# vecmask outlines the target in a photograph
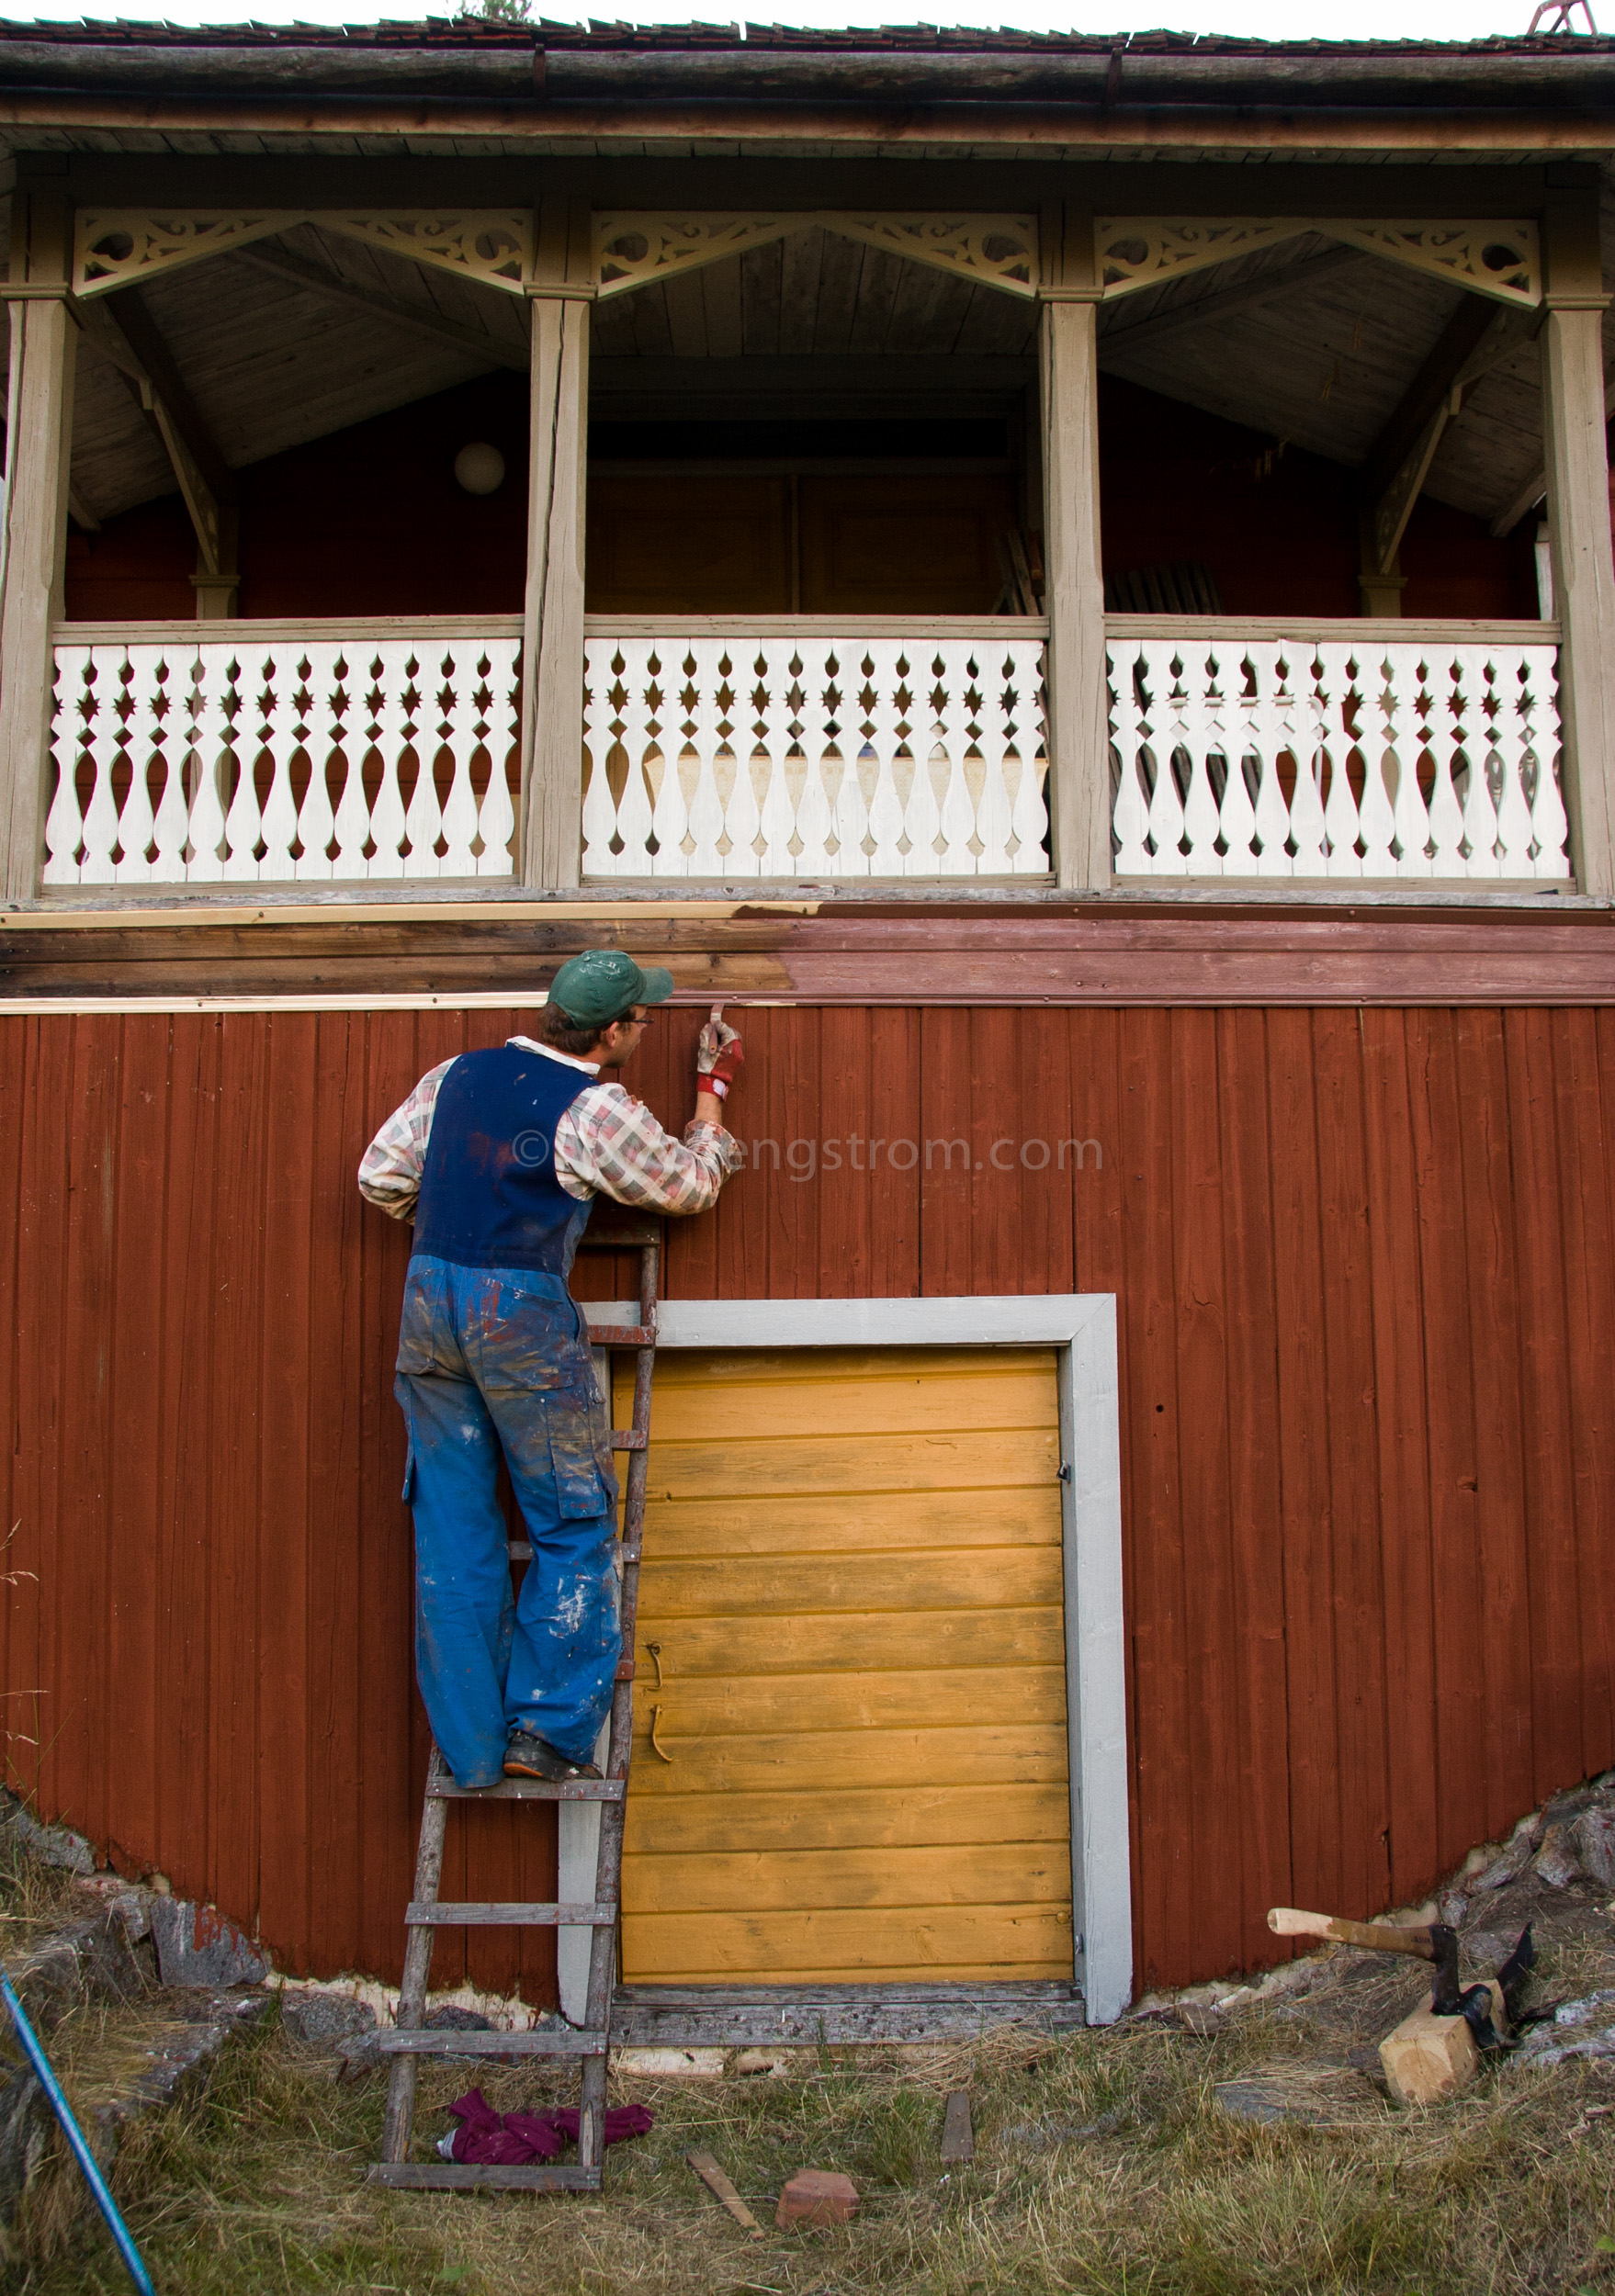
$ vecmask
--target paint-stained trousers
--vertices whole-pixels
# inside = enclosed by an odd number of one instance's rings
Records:
[[[598,1391],[583,1317],[560,1277],[518,1269],[481,1269],[417,1255],[410,1263],[402,1311],[395,1391],[408,1421],[409,1454],[403,1498],[414,1510],[418,1680],[435,1737],[458,1784],[473,1787],[499,1781],[508,1732],[520,1724],[575,1761],[589,1761],[610,1704],[620,1649],[614,1553],[616,1491],[606,1411]],[[497,1500],[496,1476],[502,1452],[534,1552],[513,1597],[506,1525]]]

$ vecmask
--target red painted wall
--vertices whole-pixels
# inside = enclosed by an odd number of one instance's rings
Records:
[[[243,616],[520,613],[525,590],[528,397],[525,377],[504,370],[240,470],[240,613]],[[194,617],[195,543],[183,506],[176,494],[107,521],[96,536],[70,528],[67,571],[68,618]],[[491,497],[472,497],[454,479],[453,460],[462,446],[479,439],[496,445],[507,461],[503,486]]]
[[[841,1169],[798,1181],[763,1157],[707,1218],[672,1228],[666,1288],[683,1297],[1112,1291],[1119,1298],[1136,1963],[1141,1984],[1187,1980],[1271,1958],[1265,1908],[1288,1901],[1365,1916],[1411,1897],[1547,1793],[1615,1760],[1615,1420],[1607,1367],[1615,1270],[1615,1012],[1590,1010],[757,1010],[737,1129],[748,1139],[841,1142]],[[0,1327],[7,1548],[0,1656],[9,1777],[136,1871],[151,1865],[260,1930],[288,1969],[398,1971],[425,1745],[411,1677],[409,1538],[390,1365],[408,1234],[360,1202],[352,1173],[373,1128],[434,1060],[508,1032],[514,1014],[10,1018],[0,1021],[0,1254],[16,1307]],[[554,1885],[548,1816],[504,1807],[455,1816],[446,1889],[469,1897],[546,1896]],[[683,1117],[695,1011],[676,1010],[651,1034],[638,1083],[660,1114]],[[852,1140],[966,1136],[978,1169],[854,1170]],[[545,1942],[492,1935],[470,1949],[479,1981],[550,1998]],[[1103,1168],[1038,1169],[1037,1141],[1097,1139]],[[585,1288],[617,1297],[629,1270],[594,1261]],[[446,1935],[436,1967],[449,1982],[465,1949]]]
[[[240,472],[243,616],[514,613],[522,608],[525,557],[526,388],[523,377],[504,371],[258,463]],[[1119,573],[1187,558],[1211,567],[1226,613],[1355,616],[1361,609],[1352,473],[1293,446],[1275,456],[1272,439],[1106,376],[1100,386],[1103,561]],[[177,495],[108,521],[98,536],[70,531],[66,603],[70,619],[193,617],[194,541]],[[1533,617],[1537,613],[1531,519],[1503,542],[1492,541],[1483,522],[1424,498],[1416,508],[1402,550],[1408,616]],[[496,444],[506,457],[507,478],[495,496],[473,499],[457,487],[451,466],[460,446],[477,438]],[[660,521],[674,539],[685,526],[683,512]],[[711,610],[712,599],[692,593],[691,609]],[[722,602],[728,611],[746,611],[744,595]]]
[[[1284,614],[1353,617],[1361,613],[1355,474],[1344,467],[1110,376],[1100,381],[1101,546],[1106,571],[1122,573],[1183,559],[1203,561],[1214,576],[1224,611],[1231,614]],[[1500,542],[1491,539],[1485,522],[1423,496],[1417,504],[1402,546],[1403,613],[1409,617],[1535,618],[1534,520]]]

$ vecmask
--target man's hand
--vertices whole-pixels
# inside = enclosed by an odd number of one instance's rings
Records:
[[[745,1057],[740,1032],[723,1021],[721,1005],[714,1005],[697,1040],[696,1081],[698,1096],[712,1095],[721,1101],[737,1080]]]

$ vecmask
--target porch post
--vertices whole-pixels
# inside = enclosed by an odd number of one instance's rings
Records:
[[[11,300],[4,548],[0,575],[0,833],[3,837],[6,901],[30,901],[39,891],[47,805],[48,739],[52,703],[52,625],[61,615],[64,566],[75,335],[65,301],[72,219],[64,187],[46,178],[19,182],[12,201],[10,280],[46,290],[38,299]]]
[[[522,764],[522,881],[547,888],[576,886],[581,873],[582,779],[584,505],[592,270],[591,211],[586,202],[549,199],[540,210],[531,305],[530,461],[527,576],[524,619]]]
[[[1549,194],[1543,215],[1547,315],[1542,339],[1547,513],[1554,602],[1562,633],[1559,665],[1564,784],[1571,827],[1572,861],[1580,891],[1606,897],[1615,895],[1615,564],[1612,560],[1600,317],[1608,300],[1601,274],[1597,191]]]
[[[1040,334],[1045,522],[1045,603],[1050,625],[1047,676],[1051,850],[1056,882],[1063,887],[1095,890],[1112,884],[1110,744],[1098,474],[1096,283],[1091,218],[1059,206],[1045,208],[1041,219],[1042,308]]]

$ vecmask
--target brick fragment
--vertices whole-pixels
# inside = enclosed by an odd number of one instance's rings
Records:
[[[852,2179],[841,2173],[808,2168],[791,2178],[781,2191],[776,2210],[776,2225],[783,2229],[848,2223],[857,2209],[859,2197]]]

